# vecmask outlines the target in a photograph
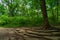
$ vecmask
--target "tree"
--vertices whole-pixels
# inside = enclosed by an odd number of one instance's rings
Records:
[[[18,9],[17,9],[19,6],[19,2],[18,1],[20,0],[4,0],[4,1],[6,5],[7,8],[8,6],[9,16],[15,16],[17,12]]]
[[[43,29],[47,29],[51,27],[51,25],[49,23],[47,14],[46,5],[45,0],[40,0],[41,9],[43,16],[44,25],[43,23]]]
[[[58,20],[58,15],[59,11],[58,13],[59,9],[58,8],[59,4],[59,0],[56,0],[56,4],[57,8],[56,7],[57,15],[57,22]]]

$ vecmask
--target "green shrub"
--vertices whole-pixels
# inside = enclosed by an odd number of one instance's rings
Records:
[[[25,26],[36,26],[41,25],[42,21],[42,18],[41,17],[33,16],[34,17],[30,16],[29,17],[23,16],[21,16],[9,17],[5,15],[1,15],[3,16],[0,16],[0,25],[3,26],[8,26],[13,27],[20,26],[18,27]]]
[[[0,15],[0,26],[4,26],[11,27],[22,27],[35,26],[41,26],[43,24],[43,20],[42,17],[38,16],[27,16],[29,17],[25,16],[18,16],[10,17],[6,15],[2,15],[1,17]],[[51,15],[49,18],[49,20],[50,24],[55,25],[57,24],[56,19],[55,21]],[[58,21],[58,24],[60,24],[60,18]]]

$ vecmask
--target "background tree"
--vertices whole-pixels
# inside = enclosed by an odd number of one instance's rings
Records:
[[[49,29],[47,28],[51,27],[49,23],[47,14],[46,5],[45,0],[40,0],[41,10],[42,10],[43,18],[44,22],[43,20],[44,23],[43,26],[43,29]]]
[[[28,26],[41,26],[43,23],[44,22],[44,27],[47,27],[45,28],[49,27],[50,24],[54,26],[59,25],[60,25],[60,5],[58,4],[60,4],[60,0],[42,0],[41,1],[40,3],[40,0],[0,0],[0,25],[4,25],[5,27],[5,25],[16,26],[25,26],[23,25]],[[56,22],[57,20],[54,19],[57,19],[58,16],[58,23],[58,25]],[[45,3],[43,2],[45,1]],[[59,3],[57,3],[58,1]],[[41,5],[39,4],[41,3]],[[46,7],[46,8],[45,9],[45,7]],[[41,11],[41,9],[42,9],[42,10]],[[42,16],[42,14],[43,14],[43,15]],[[44,18],[44,21],[43,20]],[[48,20],[49,20],[49,21],[48,22]]]

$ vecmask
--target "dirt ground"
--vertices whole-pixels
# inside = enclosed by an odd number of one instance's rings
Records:
[[[15,40],[15,38],[17,38],[17,36],[15,35],[15,31],[19,31],[19,34],[23,35],[25,33],[25,29],[29,29],[29,28],[2,28],[2,27],[0,27],[0,40]],[[19,35],[20,39],[19,40],[24,40],[25,39],[25,40],[48,40],[43,38],[32,38],[32,37],[26,37],[25,38],[21,36],[21,37]],[[50,40],[53,39],[53,40],[60,40],[60,36],[56,37],[56,36],[54,36],[52,37],[52,36],[44,36],[44,37],[51,38]],[[31,27],[30,29],[32,29]],[[14,36],[15,35],[15,36]],[[16,36],[16,37],[15,36]],[[17,39],[16,40],[17,40]]]

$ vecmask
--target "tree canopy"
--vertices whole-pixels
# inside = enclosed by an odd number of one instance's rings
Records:
[[[16,27],[27,26],[39,26],[43,25],[43,24],[45,20],[43,16],[46,14],[43,15],[43,13],[42,9],[44,6],[44,4],[42,8],[42,4],[44,3],[41,3],[41,0],[0,0],[0,26],[9,26],[14,27],[18,26]],[[47,16],[48,21],[50,25],[55,25],[53,26],[58,25],[60,24],[60,13],[59,15],[60,11],[58,10],[60,10],[59,6],[60,7],[59,3],[60,5],[60,0],[42,0],[45,1],[46,10]],[[44,10],[45,10],[45,9],[44,8]]]

